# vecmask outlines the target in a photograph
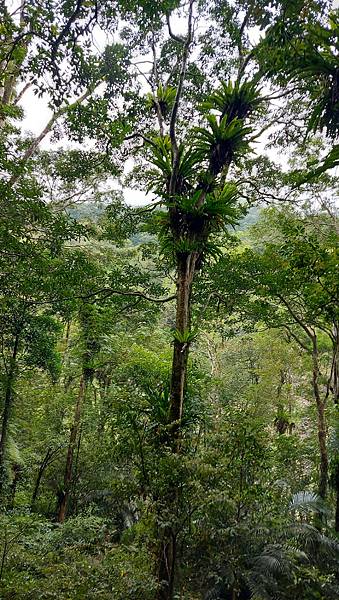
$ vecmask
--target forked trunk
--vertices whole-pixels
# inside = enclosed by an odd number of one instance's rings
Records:
[[[35,506],[36,501],[38,497],[41,481],[47,467],[51,464],[60,450],[61,447],[54,449],[48,448],[46,453],[39,467],[36,478],[32,495],[31,506],[31,510],[33,510]]]

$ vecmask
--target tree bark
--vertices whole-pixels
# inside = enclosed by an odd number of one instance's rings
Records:
[[[172,363],[171,381],[169,421],[173,426],[173,434],[176,439],[180,428],[180,422],[182,417],[183,405],[187,373],[187,366],[190,342],[189,338],[191,321],[191,301],[192,285],[194,276],[197,257],[197,253],[191,253],[187,255],[179,255],[177,258],[177,292],[176,315],[176,332],[183,341],[175,338]]]
[[[333,399],[335,404],[338,405],[339,403],[339,323],[335,322],[333,325]]]
[[[81,418],[82,408],[86,391],[86,384],[84,374],[81,375],[78,395],[74,415],[73,423],[70,432],[70,436],[67,454],[64,478],[64,486],[60,500],[57,519],[59,523],[63,523],[65,521],[71,489],[73,476],[73,466],[74,454],[76,447],[79,428]]]
[[[157,600],[172,600],[174,592],[176,558],[176,537],[171,528],[166,528],[161,541],[161,553],[159,557],[159,562],[158,579],[160,586],[157,595]]]
[[[16,362],[19,346],[19,333],[17,333],[15,337],[12,355],[10,359],[9,367],[7,372],[5,392],[5,400],[1,427],[0,450],[0,497],[2,497],[5,480],[5,459],[7,439],[13,401],[13,386],[15,378]]]
[[[337,462],[334,475],[335,481],[336,502],[335,513],[335,531],[339,533],[339,462],[337,458]]]
[[[8,106],[16,102],[13,102],[15,95],[15,91],[20,72],[21,63],[19,63],[15,60],[9,60],[6,66],[6,59],[4,59],[0,66],[0,71],[3,71],[4,79],[2,86],[0,88],[1,104],[4,106]],[[19,34],[22,33],[26,25],[24,16],[25,0],[21,0],[20,5],[20,23]],[[10,52],[10,46],[14,49],[15,40],[13,37],[7,41],[7,51]],[[29,42],[28,36],[27,35],[25,41],[21,40],[20,47],[27,49]],[[0,118],[0,129],[2,129],[6,122],[6,117],[4,113]],[[3,45],[6,47],[6,40]],[[6,70],[8,74],[6,76]]]
[[[198,256],[197,252],[177,254],[177,292],[176,315],[176,332],[177,336],[174,341],[171,378],[169,415],[170,435],[170,445],[174,453],[180,453],[180,440],[181,424],[187,376],[187,369],[190,343],[191,311],[191,301],[192,287]],[[172,600],[174,591],[176,562],[176,534],[170,526],[164,529],[159,545],[158,570],[159,591],[158,589],[157,600]],[[173,488],[168,490],[167,506],[174,505],[177,500],[177,490]]]
[[[11,486],[10,494],[9,507],[12,510],[14,507],[15,498],[18,484],[20,480],[22,473],[22,469],[21,465],[17,464],[16,464],[14,465],[13,466],[13,480]]]
[[[335,410],[337,414],[337,419],[339,419],[339,325],[336,320],[333,325],[333,380],[333,399],[335,406]],[[336,439],[335,462],[335,471],[333,476],[334,480],[334,487],[336,499],[335,512],[335,531],[339,533],[339,446],[339,424],[336,428]]]
[[[328,471],[329,467],[327,447],[327,429],[325,409],[326,409],[326,401],[322,399],[319,387],[319,361],[317,339],[316,334],[312,338],[312,350],[313,372],[313,387],[314,395],[316,400],[317,412],[318,440],[320,455],[320,467],[318,493],[321,498],[325,499],[327,494],[328,482]]]

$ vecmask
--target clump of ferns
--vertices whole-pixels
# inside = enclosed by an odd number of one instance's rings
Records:
[[[148,387],[146,397],[147,406],[145,412],[148,417],[148,423],[146,431],[149,437],[156,445],[160,444],[161,445],[165,444],[169,441],[167,427],[169,419],[170,399],[170,388],[168,383],[162,383],[154,388]]]
[[[177,203],[182,213],[187,215],[186,219],[196,220],[199,224],[198,230],[205,229],[208,225],[208,232],[217,231],[228,226],[235,226],[243,215],[245,208],[237,204],[238,198],[238,191],[236,185],[231,183],[227,183],[221,190],[215,184],[209,193],[205,193],[205,189],[198,189],[189,197],[178,198]],[[194,231],[194,227],[190,229]]]
[[[264,104],[255,80],[241,83],[237,80],[234,84],[230,81],[222,83],[220,88],[210,94],[200,106],[201,116],[209,122],[207,127],[197,127],[193,130],[196,136],[194,151],[196,160],[208,161],[210,173],[215,176],[226,166],[249,150],[248,135],[252,132],[251,128],[245,125],[245,119],[249,118],[254,111],[264,110]]]
[[[325,129],[327,134],[331,139],[335,140],[339,134],[339,67],[335,68],[325,63],[322,65],[323,73],[318,78],[318,83],[322,91],[317,90],[312,99],[312,103],[316,105],[312,112],[308,127],[308,131],[316,132],[319,128],[321,130]],[[315,74],[316,70],[314,66],[306,68],[303,76]]]
[[[326,48],[315,49],[311,47],[309,52],[299,57],[297,64],[292,64],[288,72],[292,76],[292,80],[300,85],[300,78],[304,85],[304,89],[306,101],[311,111],[307,129],[307,133],[311,132],[315,133],[318,130],[325,130],[328,137],[335,140],[339,133],[339,74],[338,59],[335,53]],[[339,21],[336,26],[339,27]]]
[[[171,113],[175,99],[176,95],[176,89],[170,86],[164,86],[160,84],[156,91],[155,95],[148,93],[146,97],[146,105],[148,109],[157,112],[157,106],[159,107],[161,114],[164,119]]]
[[[249,127],[245,126],[244,122],[236,117],[230,122],[226,113],[221,119],[211,114],[206,116],[208,123],[208,127],[196,127],[195,130],[196,137],[194,147],[195,160],[201,162],[208,161],[208,169],[212,176],[216,176],[233,161],[236,161],[237,157],[242,155],[249,150],[249,143],[247,137],[253,130]]]
[[[222,82],[220,87],[209,95],[200,105],[200,111],[204,114],[213,110],[220,114],[221,119],[227,115],[228,123],[231,123],[235,118],[242,119],[248,118],[254,111],[259,109],[263,104],[260,95],[256,80],[240,82],[238,80],[234,83],[230,81]]]
[[[202,256],[219,256],[215,242],[209,239],[210,234],[214,234],[226,229],[230,226],[234,227],[243,215],[245,210],[238,202],[238,192],[235,184],[227,183],[220,191],[216,184],[212,185],[208,178],[202,184],[202,189],[198,188],[191,195],[183,196],[177,196],[167,201],[167,210],[159,210],[152,214],[147,226],[151,231],[157,230],[162,254],[174,257],[179,255],[183,256],[195,252]],[[208,184],[212,192],[207,193],[203,189]]]
[[[168,135],[163,137],[156,137],[152,138],[152,143],[149,147],[149,158],[151,163],[157,168],[147,191],[152,191],[163,197],[168,195],[168,189],[172,174],[172,151],[171,142]],[[184,194],[190,191],[196,178],[199,158],[192,149],[191,145],[182,143],[179,147],[179,163],[176,176],[176,187],[177,193]]]
[[[168,382],[158,384],[155,388],[148,387],[145,400],[147,404],[144,412],[148,418],[148,424],[146,429],[146,433],[151,441],[159,448],[165,449],[170,444],[171,436],[170,399],[170,386]],[[185,410],[181,422],[181,429],[189,433],[191,426],[201,420],[201,416],[196,405],[198,403],[192,401],[191,395],[186,392],[185,401]],[[191,343],[197,337],[197,331],[195,330],[186,334],[178,335],[181,339],[185,339],[184,343]],[[176,332],[174,332],[174,337],[176,340]]]

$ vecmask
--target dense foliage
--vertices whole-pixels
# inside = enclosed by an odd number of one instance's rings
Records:
[[[0,598],[9,599],[196,600],[326,600],[339,598],[339,354],[337,181],[339,118],[338,13],[328,0],[143,0],[106,2],[102,0],[22,0],[0,2],[0,523]],[[49,115],[39,135],[25,130],[40,108]],[[135,190],[151,199],[147,205],[129,201]]]

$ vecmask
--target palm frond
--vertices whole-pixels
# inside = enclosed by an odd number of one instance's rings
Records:
[[[313,492],[301,491],[293,495],[289,507],[290,511],[294,513],[307,514],[311,512],[326,514],[328,513],[328,509],[324,502],[318,495]]]

